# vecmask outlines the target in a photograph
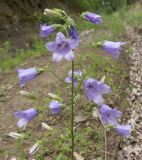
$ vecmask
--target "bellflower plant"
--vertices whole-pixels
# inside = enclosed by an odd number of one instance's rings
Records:
[[[78,79],[80,79],[82,75],[82,71],[80,70],[75,70],[74,73],[74,77],[73,84],[74,82],[74,87],[77,87],[78,83]],[[72,71],[71,69],[68,73],[68,75],[65,80],[66,83],[72,83],[72,78],[73,80],[72,75]]]
[[[131,125],[117,125],[116,128],[117,133],[121,135],[122,136],[129,137],[131,133],[132,129]]]
[[[121,117],[122,116],[122,112],[118,111],[117,109],[113,109],[106,105],[107,104],[102,104],[99,109],[100,115],[102,121],[105,126],[110,124],[114,126],[118,124],[117,119]]]
[[[81,97],[82,91],[82,84],[86,95],[88,100],[92,102],[91,106],[96,107],[97,112],[94,113],[95,118],[100,118],[103,124],[105,131],[105,160],[106,160],[107,148],[107,128],[110,124],[121,136],[129,137],[132,129],[130,125],[122,125],[118,123],[118,118],[122,117],[122,112],[114,108],[115,109],[110,108],[107,104],[104,104],[103,99],[103,95],[107,94],[111,92],[111,88],[106,84],[104,84],[105,78],[105,74],[101,81],[99,81],[93,78],[88,78],[86,73],[85,66],[83,74],[81,70],[76,70],[76,66],[79,65],[75,61],[73,50],[79,45],[79,36],[77,30],[75,21],[70,17],[67,14],[64,10],[58,9],[45,9],[44,15],[54,19],[54,22],[57,18],[56,24],[49,22],[50,26],[45,24],[40,26],[40,37],[48,37],[51,33],[56,33],[55,41],[54,39],[51,43],[47,41],[46,46],[47,50],[53,53],[53,62],[58,63],[64,58],[70,62],[71,69],[69,70],[68,75],[64,80],[48,67],[39,68],[17,69],[17,73],[20,80],[20,86],[23,87],[28,81],[32,80],[36,77],[38,73],[44,71],[48,71],[61,81],[63,85],[61,87],[66,86],[65,82],[71,84],[71,87],[66,87],[66,89],[71,89],[68,94],[67,103],[59,96],[48,91],[46,98],[40,98],[40,96],[35,96],[28,92],[22,91],[20,93],[25,96],[34,100],[40,100],[40,104],[42,104],[41,101],[43,100],[44,105],[37,108],[36,109],[32,108],[22,111],[18,111],[14,113],[14,116],[20,119],[16,125],[21,128],[25,128],[28,122],[32,121],[38,114],[38,113],[42,114],[47,113],[48,109],[52,113],[47,115],[52,119],[55,118],[57,113],[61,112],[61,106],[67,105],[66,109],[68,113],[68,117],[63,118],[58,119],[66,121],[69,117],[70,122],[70,126],[67,122],[67,130],[69,134],[66,131],[61,133],[67,133],[66,135],[60,135],[56,134],[56,130],[46,124],[47,120],[42,120],[43,122],[41,124],[42,132],[49,132],[45,134],[44,133],[42,138],[33,145],[29,150],[29,154],[32,155],[37,152],[39,148],[44,147],[38,151],[42,150],[42,158],[44,159],[43,155],[45,155],[45,149],[48,145],[46,143],[50,136],[56,141],[57,139],[62,137],[62,143],[64,137],[71,138],[71,141],[68,140],[71,150],[68,154],[71,160],[74,160],[75,146],[75,140],[76,140],[74,132],[79,129],[75,129],[75,122],[74,118],[75,116],[75,112],[78,106],[77,101]],[[94,47],[101,46],[103,50],[115,57],[118,58],[121,50],[121,46],[125,44],[125,42],[118,42],[104,41],[104,43],[98,43]],[[80,16],[83,18],[94,24],[99,24],[103,22],[101,16],[94,13],[89,12],[85,12]],[[15,138],[24,140],[25,136],[28,137],[26,133],[23,134],[14,132],[10,132],[9,135]],[[60,121],[59,129],[61,125],[66,126]],[[84,98],[81,98],[83,105],[84,103]],[[67,90],[66,92],[62,92],[67,95]],[[62,127],[61,131],[65,129]],[[48,102],[48,107],[46,106]],[[52,159],[57,159],[53,157]],[[61,92],[57,92],[58,94]],[[60,102],[64,102],[63,104]],[[52,136],[55,134],[53,138]],[[77,89],[74,88],[77,87]],[[42,118],[42,116],[39,117]]]
[[[46,44],[46,48],[51,52],[53,52],[53,62],[57,63],[61,61],[64,58],[69,61],[73,61],[74,59],[74,55],[72,50],[75,48],[76,48],[76,44],[74,40],[70,39],[66,39],[63,33],[59,32],[60,33],[57,33],[55,42],[49,42]]]
[[[92,78],[88,78],[88,79],[84,81],[84,89],[87,96],[90,101],[94,102],[99,105],[103,103],[103,96],[102,96],[103,94],[107,94],[111,92],[111,88],[106,84],[101,83],[101,81],[98,81]]]
[[[23,87],[27,82],[32,80],[37,76],[38,72],[36,68],[34,67],[32,68],[24,69],[20,69],[20,68],[15,71],[17,72],[20,82],[20,86]]]
[[[49,108],[52,114],[56,114],[60,112],[61,108],[61,106],[62,104],[55,100],[52,100],[49,104]]]
[[[36,117],[38,113],[36,109],[32,108],[31,108],[29,109],[28,109],[24,111],[18,111],[14,113],[14,116],[18,118],[20,118],[20,119],[17,124],[18,127],[26,129],[25,128],[28,122],[32,120]]]
[[[47,37],[54,32],[55,32],[56,29],[54,25],[47,26],[45,23],[44,25],[40,25],[40,37]]]
[[[88,12],[84,12],[82,15],[82,17],[91,22],[95,24],[99,24],[102,23],[102,19],[101,16],[94,13]]]
[[[127,43],[125,42],[118,42],[104,41],[101,46],[102,46],[102,49],[113,56],[113,57],[118,58],[119,58],[120,53],[122,49],[121,46],[125,45]]]

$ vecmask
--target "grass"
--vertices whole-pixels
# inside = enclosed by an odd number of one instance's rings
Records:
[[[17,50],[15,55],[14,57],[10,57],[8,54],[8,52],[10,49],[10,45],[8,42],[9,46],[7,49],[7,45],[3,45],[5,46],[2,48],[0,48],[1,51],[4,51],[1,53],[5,54],[5,58],[4,56],[3,59],[0,60],[0,71],[3,72],[1,71],[6,71],[14,68],[19,66],[21,64],[26,60],[28,59],[32,59],[40,56],[44,54],[47,54],[47,51],[45,47],[45,42],[37,39],[35,40],[33,41],[35,41],[34,46],[33,48],[28,50],[20,49]]]

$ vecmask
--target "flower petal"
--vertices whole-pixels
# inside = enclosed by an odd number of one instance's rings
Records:
[[[17,124],[18,127],[20,128],[24,128],[24,130],[28,122],[26,119],[23,118],[19,120]]]
[[[53,53],[53,62],[58,63],[63,59],[63,55],[62,55],[58,53]]]
[[[63,33],[59,32],[58,32],[56,36],[56,42],[58,42],[59,40],[59,42],[63,40],[67,40],[66,39]]]
[[[74,59],[74,55],[72,51],[68,52],[65,56],[65,59],[69,61],[73,61]]]
[[[46,44],[46,48],[49,50],[47,51],[54,52],[55,48],[55,43],[53,42],[49,42],[47,43]]]
[[[72,76],[68,76],[67,78],[66,76],[65,82],[68,83],[72,83]]]
[[[119,134],[122,136],[129,137],[131,133],[132,127],[131,125],[117,125],[116,128],[116,130],[118,133]]]

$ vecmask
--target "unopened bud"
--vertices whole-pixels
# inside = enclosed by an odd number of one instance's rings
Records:
[[[38,142],[36,143],[30,148],[29,153],[31,155],[32,155],[37,152],[37,151],[40,147],[40,143]]]
[[[26,91],[22,91],[18,92],[22,95],[23,95],[31,99],[36,99],[36,98],[33,94]]]
[[[14,132],[10,132],[8,135],[11,137],[18,139],[21,139],[25,137],[23,136],[25,135]]]
[[[43,14],[49,17],[60,17],[62,15],[60,13],[55,10],[47,9],[45,9]]]
[[[43,121],[41,124],[43,129],[49,130],[52,131],[54,129],[45,123]]]
[[[101,83],[105,83],[104,82],[106,78],[106,76],[103,76],[101,79]]]
[[[52,93],[48,93],[48,96],[52,98],[57,100],[61,98],[57,95]]]

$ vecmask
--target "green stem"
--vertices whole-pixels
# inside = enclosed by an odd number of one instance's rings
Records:
[[[71,108],[71,134],[72,146],[71,144],[72,148],[72,152],[71,159],[73,160],[74,158],[73,153],[74,155],[74,82],[73,84],[74,80],[74,61],[72,61],[72,87],[71,91],[72,95],[71,93],[72,98],[71,96],[72,100],[71,98],[71,105],[72,103]]]
[[[105,126],[105,160],[107,160],[107,130]]]

